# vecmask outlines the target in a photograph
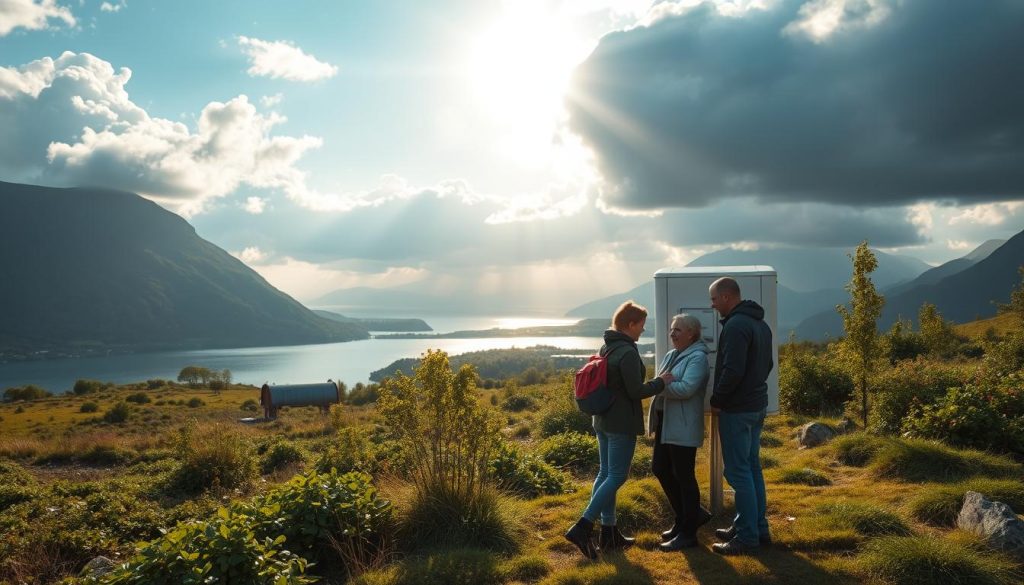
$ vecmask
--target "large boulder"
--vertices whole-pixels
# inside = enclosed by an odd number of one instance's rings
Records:
[[[799,428],[797,434],[800,446],[804,448],[815,447],[826,443],[836,436],[837,432],[829,426],[818,422],[812,422],[804,425]]]
[[[1006,503],[989,501],[979,492],[968,491],[965,496],[963,505],[957,519],[957,526],[985,538],[991,546],[1002,550],[1024,560],[1024,523]]]
[[[87,563],[80,573],[80,577],[91,577],[98,578],[103,576],[110,572],[116,567],[116,563],[112,560],[103,556],[97,556]]]

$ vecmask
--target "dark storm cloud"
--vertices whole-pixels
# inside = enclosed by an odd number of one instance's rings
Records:
[[[709,4],[638,29],[608,35],[576,72],[569,102],[572,127],[595,149],[607,186],[602,195],[609,204],[626,208],[702,207],[724,196],[752,195],[763,201],[810,201],[869,206],[943,198],[965,203],[1024,198],[1024,3],[1018,0],[958,1],[954,0],[846,1],[846,25],[818,41],[794,28],[812,7],[838,2],[781,0],[767,10],[752,10],[740,17],[722,16]],[[862,22],[880,15],[880,22]]]

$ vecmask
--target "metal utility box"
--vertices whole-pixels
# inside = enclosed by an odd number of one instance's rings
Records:
[[[655,283],[655,332],[656,364],[660,364],[665,354],[672,349],[667,333],[672,316],[681,313],[688,313],[698,318],[702,324],[702,336],[710,351],[709,355],[711,372],[705,399],[705,412],[711,408],[709,403],[715,375],[714,366],[722,327],[720,323],[721,315],[710,307],[709,286],[720,277],[729,276],[735,279],[740,286],[742,299],[755,301],[764,308],[766,321],[772,331],[773,339],[772,355],[775,366],[768,377],[768,413],[777,413],[779,408],[778,395],[778,354],[779,334],[777,328],[777,271],[769,266],[725,266],[666,268],[657,271],[654,276]]]
[[[327,383],[311,384],[278,385],[274,386],[264,384],[261,389],[260,402],[264,410],[264,414],[267,419],[275,419],[280,408],[286,406],[316,406],[326,413],[332,404],[341,403],[341,391],[337,382],[329,381]]]

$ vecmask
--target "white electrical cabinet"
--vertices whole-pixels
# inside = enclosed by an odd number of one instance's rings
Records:
[[[723,266],[668,268],[659,270],[654,274],[655,296],[655,331],[656,365],[660,364],[665,354],[672,349],[668,334],[670,321],[675,314],[688,313],[698,318],[702,325],[702,336],[709,349],[711,372],[705,399],[705,411],[710,409],[709,402],[713,387],[715,361],[722,327],[720,322],[721,316],[710,307],[709,286],[720,277],[729,276],[735,279],[740,286],[742,299],[756,302],[765,309],[765,320],[772,332],[772,354],[774,366],[768,378],[768,413],[778,413],[778,352],[779,334],[777,328],[777,271],[769,266],[752,266]]]

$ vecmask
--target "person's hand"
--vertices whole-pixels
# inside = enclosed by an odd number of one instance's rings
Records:
[[[667,385],[674,381],[675,379],[671,372],[665,372],[658,377]]]

